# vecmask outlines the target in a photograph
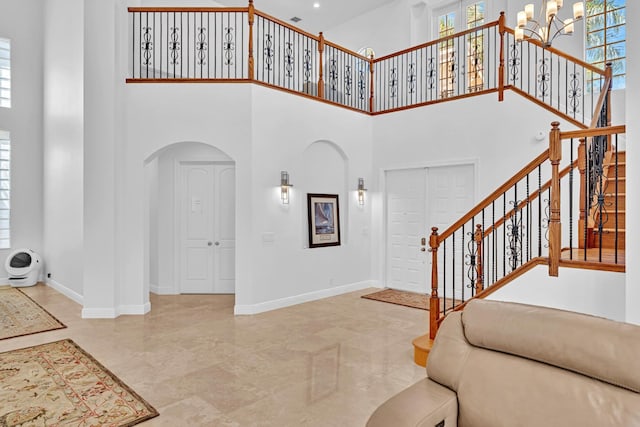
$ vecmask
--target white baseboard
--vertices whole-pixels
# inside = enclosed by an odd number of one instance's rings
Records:
[[[379,283],[372,280],[368,280],[321,290],[284,298],[259,303],[251,305],[235,305],[234,310],[234,315],[249,315],[261,313],[303,303],[317,300],[339,295],[364,289],[374,287],[380,287]]]
[[[149,312],[151,308],[150,302],[140,305],[125,305],[114,308],[83,308],[82,313],[82,318],[86,319],[115,318],[121,315],[143,315]]]
[[[149,287],[150,292],[151,292],[157,295],[177,295],[176,291],[174,287],[166,286],[161,286],[154,284],[150,284]]]
[[[45,284],[50,287],[54,289],[64,295],[68,298],[81,305],[83,305],[83,296],[71,289],[65,286],[54,280],[50,278],[46,280]]]

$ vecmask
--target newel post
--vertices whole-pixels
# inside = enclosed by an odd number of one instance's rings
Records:
[[[318,91],[318,98],[324,98],[324,91],[323,68],[323,56],[325,40],[322,31],[319,34],[318,53],[319,51],[319,68]]]
[[[483,232],[481,224],[476,224],[476,230],[474,236],[477,251],[476,260],[476,274],[477,278],[476,282],[475,291],[476,294],[480,292],[484,289],[483,280],[483,247],[482,249],[483,241]]]
[[[504,68],[504,42],[506,30],[505,29],[505,15],[504,11],[501,11],[499,21],[500,46],[499,59],[498,85],[498,99],[501,103],[504,99],[504,77],[505,73]]]
[[[370,57],[369,65],[370,73],[370,90],[369,105],[369,109],[370,113],[374,113],[374,57],[373,53]]]
[[[253,2],[253,0],[249,0],[248,13],[248,23],[249,27],[248,44],[248,80],[254,80],[255,76],[254,56],[253,35],[255,15],[255,8]]]
[[[562,156],[559,122],[554,121],[550,132],[549,143],[549,156],[552,169],[550,207],[549,236],[549,276],[558,276],[559,264],[561,253],[561,234],[560,211],[560,185],[559,166]]]
[[[438,329],[438,322],[440,314],[440,303],[438,293],[438,268],[437,264],[438,260],[437,254],[439,245],[438,238],[438,227],[432,227],[432,233],[429,240],[430,247],[430,251],[432,255],[432,264],[431,287],[430,304],[429,308],[430,322],[430,338],[434,340]]]

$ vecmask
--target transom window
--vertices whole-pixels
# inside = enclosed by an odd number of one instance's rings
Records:
[[[0,107],[11,108],[11,78],[10,55],[10,40],[6,39],[0,38]]]
[[[608,61],[612,63],[613,82],[612,89],[621,89],[625,87],[626,64],[626,0],[586,0],[586,61],[603,69]]]

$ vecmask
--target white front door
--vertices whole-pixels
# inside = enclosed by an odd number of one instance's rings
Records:
[[[181,183],[178,196],[180,213],[180,293],[233,293],[235,288],[235,171],[233,165],[221,165],[210,162],[185,162],[180,164]]]
[[[430,268],[429,237],[432,227],[438,227],[440,234],[473,207],[474,181],[474,165],[457,165],[451,166],[386,171],[387,243],[386,286],[396,289],[429,294],[431,285],[430,280],[431,272]],[[421,245],[421,238],[425,239],[425,246]]]
[[[426,223],[425,212],[426,188],[426,168],[386,171],[387,240],[387,274],[386,286],[395,289],[426,293],[426,253],[421,251],[421,238],[425,236]]]

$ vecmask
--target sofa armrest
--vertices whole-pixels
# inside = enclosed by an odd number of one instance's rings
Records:
[[[367,423],[367,427],[456,427],[458,410],[457,396],[453,391],[427,378],[422,380],[392,397],[374,411]]]

